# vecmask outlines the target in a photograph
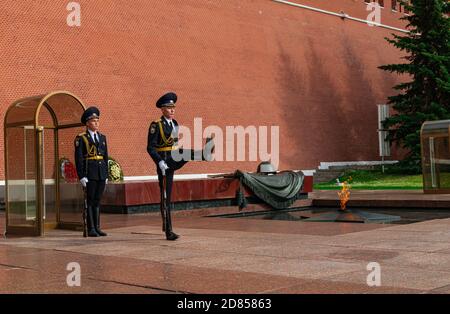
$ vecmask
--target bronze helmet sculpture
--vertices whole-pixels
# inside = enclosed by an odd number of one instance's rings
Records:
[[[258,165],[257,173],[266,174],[276,174],[276,172],[277,172],[275,168],[270,162],[266,161],[262,162]]]

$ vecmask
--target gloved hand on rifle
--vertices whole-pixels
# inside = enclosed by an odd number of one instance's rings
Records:
[[[165,176],[165,172],[168,168],[169,170],[169,168],[164,160],[161,160],[159,163],[159,167],[161,171],[163,176]]]
[[[83,188],[86,188],[88,180],[88,179],[87,177],[83,177],[80,181],[81,184]]]

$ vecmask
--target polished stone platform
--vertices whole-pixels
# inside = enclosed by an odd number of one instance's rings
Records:
[[[161,220],[157,215],[150,214],[128,215],[102,215],[102,224],[109,237],[83,239],[81,232],[54,230],[42,238],[16,238],[0,239],[0,293],[137,293],[141,294],[168,293],[306,293],[418,293],[450,293],[450,219],[440,219],[405,225],[393,225],[284,221],[271,221],[254,219],[187,217],[184,212],[175,212],[174,225],[181,238],[175,242],[166,241],[160,228]],[[66,280],[68,275],[67,264],[78,262],[81,268],[81,287],[68,287]],[[375,261],[381,268],[381,286],[369,286],[366,281],[370,273],[367,266]],[[4,214],[0,212],[0,230],[4,223]]]
[[[231,206],[235,205],[236,192],[239,187],[239,180],[232,178],[208,178],[204,179],[175,180],[173,185],[172,198],[175,210],[181,210],[212,207]],[[129,214],[133,213],[154,212],[159,211],[160,198],[159,185],[158,180],[148,180],[146,181],[127,181],[120,183],[116,183],[108,184],[102,200],[102,212],[111,213]],[[307,199],[309,194],[313,189],[313,176],[305,176],[302,190],[299,192],[298,199]],[[260,203],[259,199],[253,196],[253,192],[244,186],[245,195],[248,199],[249,203]]]

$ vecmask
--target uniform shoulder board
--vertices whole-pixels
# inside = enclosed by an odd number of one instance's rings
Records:
[[[155,126],[156,127],[157,126],[160,121],[161,123],[161,119],[153,121],[152,121],[150,125],[150,127]]]
[[[75,143],[76,147],[80,146],[80,141],[82,136],[86,135],[86,132],[85,132],[78,134],[75,139]]]

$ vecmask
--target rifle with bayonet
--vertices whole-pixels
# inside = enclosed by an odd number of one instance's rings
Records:
[[[83,222],[83,237],[87,237],[88,230],[87,229],[87,213],[88,209],[87,200],[87,187],[83,187],[84,197],[84,204],[82,216]]]
[[[161,199],[161,203],[160,207],[163,223],[163,231],[166,232],[164,231],[168,230],[168,223],[169,215],[167,205],[166,183],[166,176],[167,175],[163,174],[163,191]]]

